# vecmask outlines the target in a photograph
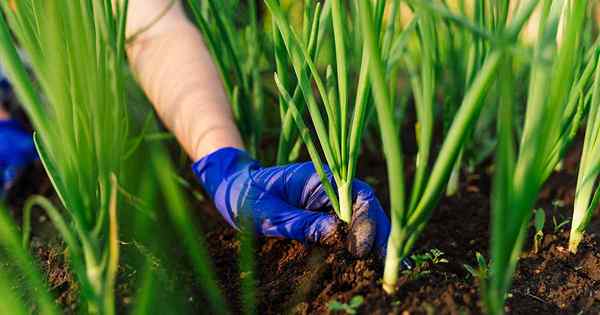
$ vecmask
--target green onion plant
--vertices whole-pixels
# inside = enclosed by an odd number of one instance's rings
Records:
[[[265,0],[273,18],[275,50],[277,64],[276,83],[280,91],[283,122],[278,161],[286,163],[291,145],[291,118],[295,121],[296,127],[321,178],[335,211],[343,221],[350,222],[352,216],[351,183],[356,174],[362,139],[372,108],[372,101],[368,70],[370,61],[363,44],[357,3],[347,4],[339,0],[327,1],[323,7],[319,4],[313,6],[310,1],[305,1],[305,18],[302,36],[298,35],[291,26],[279,4],[274,0]],[[414,23],[404,32],[397,32],[400,28],[397,16],[400,1],[390,1],[391,15],[384,21],[383,17],[386,9],[386,1],[379,1],[376,8],[378,17],[377,30],[385,44],[383,48],[387,67],[391,74],[398,72],[397,60],[401,59],[408,42],[406,34],[414,28]],[[432,106],[433,90],[432,77],[434,73],[431,60],[433,53],[427,53],[422,67],[424,76],[412,82],[424,96],[420,107],[427,108]],[[303,118],[304,107],[301,97],[306,104],[317,137],[338,189],[337,194],[327,179],[323,164],[309,129]],[[330,50],[323,53],[333,56],[333,64],[326,64],[325,79],[319,68],[320,45],[326,47],[323,38],[330,31],[334,40]],[[426,109],[422,113],[425,126],[420,142],[427,143],[431,142],[431,111]],[[286,64],[292,65],[296,86],[287,73]],[[425,150],[420,159],[424,161],[428,158]],[[426,35],[431,37],[433,30],[429,29]],[[317,94],[312,87],[313,82],[317,88]]]
[[[496,7],[491,11],[499,22],[496,33],[492,33],[478,26],[467,18],[453,13],[444,6],[436,2],[427,2],[409,1],[416,13],[422,50],[435,45],[435,38],[426,34],[435,26],[430,17],[436,16],[460,25],[477,35],[494,42],[492,50],[484,59],[480,68],[466,92],[457,111],[433,166],[430,166],[429,161],[419,156],[430,156],[431,141],[425,141],[430,135],[433,122],[429,98],[419,103],[419,99],[432,94],[422,92],[435,85],[434,77],[430,75],[420,89],[414,89],[416,104],[424,114],[418,116],[420,126],[418,143],[419,147],[417,169],[410,197],[406,199],[403,159],[403,154],[399,137],[400,125],[394,118],[389,85],[386,81],[385,69],[377,29],[378,21],[371,2],[367,0],[360,0],[359,7],[361,28],[365,43],[365,53],[369,55],[369,71],[370,83],[374,96],[388,170],[388,177],[390,190],[392,230],[388,243],[383,282],[384,289],[389,293],[395,292],[398,278],[401,260],[409,255],[416,240],[425,227],[433,209],[442,195],[467,136],[471,132],[483,105],[482,101],[495,78],[504,55],[506,54],[505,43],[514,41],[536,5],[537,1],[523,1],[509,23],[506,18],[509,11]],[[428,69],[424,67],[420,76],[426,77]]]
[[[600,200],[600,191],[597,187],[597,180],[600,170],[600,140],[598,136],[600,132],[600,112],[598,108],[600,105],[600,63],[597,62],[598,56],[597,48],[592,58],[596,60],[596,66],[592,91],[591,103],[589,109],[582,153],[580,163],[574,203],[574,209],[569,241],[569,249],[572,253],[576,253],[579,243],[582,241],[584,233]],[[593,65],[592,61],[589,65]]]
[[[150,244],[158,244],[156,232],[147,234],[148,227],[158,232],[165,227],[150,223],[158,212],[146,211],[149,206],[163,200],[173,227],[183,239],[194,270],[215,313],[228,313],[200,233],[193,226],[169,156],[160,144],[151,145],[146,133],[152,119],[146,119],[139,135],[133,135],[131,113],[135,113],[128,102],[131,98],[127,90],[131,76],[127,70],[125,56],[125,30],[128,1],[55,1],[27,0],[14,3],[14,7],[5,0],[1,5],[3,14],[0,19],[0,60],[35,130],[35,142],[42,162],[63,207],[57,207],[41,196],[30,197],[25,206],[22,244],[20,252],[9,237],[14,229],[6,220],[0,220],[0,233],[8,255],[19,263],[34,291],[34,302],[42,314],[56,314],[50,297],[44,295],[42,277],[26,264],[31,228],[29,222],[33,208],[44,209],[67,246],[69,268],[76,275],[81,292],[80,312],[92,314],[116,314],[115,284],[121,258],[119,238],[131,232],[127,229],[120,233],[117,215],[122,214],[125,220],[131,213],[118,211],[133,208],[135,214],[144,211],[143,220],[132,220],[140,232],[133,235]],[[144,276],[140,283],[134,313],[143,313],[155,303],[157,296],[165,297],[157,287],[160,282],[153,270],[154,260],[148,255]],[[138,148],[150,146],[145,163],[133,163],[147,166],[132,177],[130,158],[138,156]],[[253,283],[245,280],[244,297],[247,313],[253,312]],[[252,268],[250,243],[243,241],[244,271]],[[18,45],[31,62],[32,80],[17,52]],[[128,184],[137,189],[135,194],[127,193]],[[0,279],[0,290],[4,288],[4,279]]]
[[[585,55],[581,45],[581,34],[583,30],[588,2],[575,0],[551,1],[541,1],[541,14],[537,42],[533,53],[523,131],[518,149],[514,146],[514,115],[515,101],[513,97],[514,83],[512,79],[510,58],[504,59],[499,81],[500,86],[498,118],[498,144],[492,203],[491,270],[489,279],[482,288],[488,314],[503,314],[505,298],[511,283],[526,234],[526,229],[539,191],[561,158],[577,130],[587,102],[583,87],[587,81],[584,63]],[[596,63],[595,58],[588,58],[588,62]]]
[[[46,1],[30,0],[15,2],[14,8],[6,1],[2,3],[4,16],[0,20],[0,58],[17,93],[36,130],[36,145],[41,159],[67,213],[64,217],[57,210],[40,200],[35,203],[45,208],[69,248],[72,266],[79,280],[89,313],[115,314],[114,287],[119,257],[117,213],[118,204],[117,189],[122,162],[121,157],[125,155],[128,136],[127,110],[124,89],[124,47],[127,1],[114,6],[111,1]],[[11,31],[30,60],[37,85],[32,83],[16,50]]]
[[[341,220],[350,223],[352,215],[351,181],[355,176],[361,141],[366,119],[369,100],[369,89],[366,70],[369,62],[367,56],[363,55],[356,85],[351,85],[348,49],[348,38],[350,30],[356,31],[358,27],[350,22],[357,22],[356,17],[351,15],[352,11],[340,0],[332,0],[330,9],[326,11],[331,17],[321,18],[321,7],[319,2],[314,8],[307,11],[312,14],[310,26],[303,39],[290,25],[279,3],[274,0],[266,0],[278,33],[274,37],[280,39],[288,55],[283,54],[281,44],[275,51],[278,64],[276,80],[281,96],[281,101],[286,114],[293,118],[331,200],[334,208]],[[317,46],[320,29],[329,28],[333,31],[335,64],[327,66],[325,80],[317,65]],[[337,186],[337,196],[328,180],[321,159],[302,116],[303,107],[298,107],[301,95],[304,99],[326,161]],[[292,66],[298,85],[293,93],[289,92],[292,85],[282,61],[287,60]],[[312,82],[316,84],[318,93],[313,92]],[[287,132],[286,120],[284,118],[283,133]],[[350,95],[350,91],[356,91],[353,99]],[[322,108],[326,114],[326,121],[322,115]],[[319,101],[324,105],[319,107]]]

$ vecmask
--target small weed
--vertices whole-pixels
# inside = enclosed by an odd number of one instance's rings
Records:
[[[348,303],[342,303],[336,300],[329,301],[328,308],[331,312],[342,311],[348,314],[355,314],[357,313],[357,309],[364,303],[364,297],[360,295],[357,295],[352,298]]]
[[[469,273],[471,275],[475,278],[482,280],[486,279],[488,277],[489,269],[489,268],[488,264],[485,259],[481,253],[477,252],[476,253],[476,258],[478,266],[475,268],[469,265],[465,264],[463,264],[464,267]]]
[[[410,257],[414,263],[414,268],[401,272],[405,275],[409,276],[411,280],[415,280],[420,278],[432,272],[426,269],[426,265],[429,261],[433,265],[448,263],[447,259],[443,257],[445,253],[440,250],[435,248],[423,254],[415,254]]]
[[[448,263],[447,259],[443,257],[445,253],[438,249],[435,248],[430,250],[430,251],[423,254],[419,254],[419,255],[416,254],[411,257],[415,264],[416,268],[423,266],[426,262],[430,262],[434,265],[440,264],[443,263]]]

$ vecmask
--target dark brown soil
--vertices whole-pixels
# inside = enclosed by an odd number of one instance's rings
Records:
[[[257,251],[258,277],[259,314],[297,313],[302,314],[327,313],[329,301],[348,302],[353,296],[362,295],[366,300],[358,311],[362,314],[482,314],[478,283],[465,269],[464,264],[475,266],[475,253],[480,252],[486,255],[488,248],[488,199],[474,186],[466,186],[460,197],[443,199],[416,249],[420,252],[435,248],[443,252],[447,263],[427,263],[416,270],[402,276],[399,292],[394,296],[387,296],[381,288],[382,263],[375,258],[352,259],[343,247],[323,248],[280,239],[267,239],[260,241]],[[598,248],[598,236],[592,233],[586,237],[578,254],[573,257],[565,248],[568,238],[568,225],[555,233],[550,221],[542,247],[538,254],[531,253],[528,246],[521,260],[507,304],[507,310],[512,314],[531,314],[536,311],[546,314],[600,314],[600,254],[596,253]],[[209,234],[211,252],[218,268],[221,281],[227,292],[238,292],[239,275],[236,271],[235,255],[239,246],[233,229],[225,228]]]
[[[382,262],[375,258],[353,259],[341,246],[327,248],[278,239],[260,239],[257,250],[259,314],[295,313],[300,314],[329,313],[328,304],[333,300],[348,302],[353,296],[362,295],[365,301],[357,312],[364,314],[482,314],[478,280],[465,270],[464,265],[476,266],[475,255],[477,251],[487,257],[489,237],[489,207],[490,179],[483,171],[467,177],[458,196],[443,199],[416,247],[417,254],[433,249],[442,251],[447,262],[434,264],[430,262],[402,276],[398,293],[393,296],[386,295],[381,288]],[[600,314],[600,261],[598,227],[593,225],[583,242],[577,255],[570,254],[565,248],[568,241],[568,224],[556,230],[555,225],[569,218],[576,184],[576,167],[579,151],[576,147],[565,160],[563,170],[554,174],[540,194],[539,206],[544,208],[547,214],[544,240],[539,253],[534,254],[528,241],[519,264],[505,309],[511,314]],[[226,292],[239,292],[239,275],[235,258],[239,245],[233,229],[223,228],[209,233],[209,245]],[[381,196],[387,196],[385,183],[380,180],[385,171],[384,161],[369,160],[369,176],[362,176],[376,187]],[[240,304],[235,293],[230,297],[234,305]],[[532,240],[532,231],[528,240]]]
[[[380,287],[383,263],[376,258],[353,259],[342,246],[317,246],[281,239],[258,239],[256,246],[256,265],[258,314],[312,314],[329,313],[328,305],[333,299],[344,303],[359,295],[364,297],[364,302],[357,310],[361,314],[482,314],[478,281],[465,269],[464,265],[476,266],[475,255],[477,251],[487,256],[489,237],[489,179],[485,171],[465,177],[459,196],[443,199],[416,247],[416,254],[435,249],[442,251],[446,262],[428,262],[401,277],[398,294],[387,296]],[[569,254],[566,248],[569,225],[556,230],[553,221],[560,223],[569,217],[574,193],[577,152],[565,160],[564,170],[553,175],[541,193],[539,205],[547,211],[547,221],[542,248],[538,254],[532,253],[528,241],[520,261],[506,307],[509,314],[600,314],[600,252],[597,219],[585,238],[577,255]],[[239,242],[235,231],[227,226],[208,202],[198,204],[203,230],[208,231],[207,240],[223,291],[234,309],[240,310],[240,276],[238,265]],[[75,310],[77,286],[67,271],[61,255],[60,245],[53,242],[35,245],[41,265],[58,300],[66,309]],[[383,173],[386,168],[381,160],[365,161],[369,172],[362,177],[376,187],[380,196],[387,196]],[[202,303],[197,303],[195,313],[207,312]],[[42,193],[48,193],[47,181],[41,181]],[[23,203],[14,200],[12,209],[18,209]],[[188,270],[183,270],[186,276],[193,279]]]

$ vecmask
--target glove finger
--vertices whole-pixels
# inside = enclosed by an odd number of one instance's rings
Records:
[[[255,225],[259,234],[266,236],[281,237],[292,239],[305,242],[326,243],[332,238],[335,233],[340,222],[336,216],[325,213],[301,209],[297,208],[278,198],[269,198],[256,205],[254,215]]]
[[[353,209],[352,223],[348,240],[348,251],[357,257],[364,257],[375,247],[381,257],[385,255],[387,240],[391,231],[390,223],[374,193],[371,187],[362,181],[356,180],[353,183],[353,194],[355,199]]]
[[[332,203],[318,174],[314,172],[307,180],[305,184],[304,191],[302,198],[302,202],[300,207],[309,210],[318,211],[322,211],[323,209],[332,207]],[[328,180],[332,187],[335,193],[337,190],[336,186],[333,176],[327,167],[325,171]]]
[[[298,208],[317,211],[331,206],[331,201],[327,195],[319,177],[312,162],[306,162],[283,166],[273,167],[253,173],[253,180],[265,187],[266,190],[291,205]],[[325,172],[330,183],[335,187],[332,175],[328,167],[325,167]]]

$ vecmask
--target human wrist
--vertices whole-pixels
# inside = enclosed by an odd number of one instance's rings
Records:
[[[232,122],[225,122],[221,124],[216,124],[212,126],[204,128],[199,135],[195,136],[195,141],[192,149],[191,156],[194,161],[198,161],[213,153],[225,148],[234,148],[240,151],[245,151],[245,149],[236,125]]]
[[[0,104],[0,121],[3,120],[9,120],[11,117],[8,111],[6,111]]]

